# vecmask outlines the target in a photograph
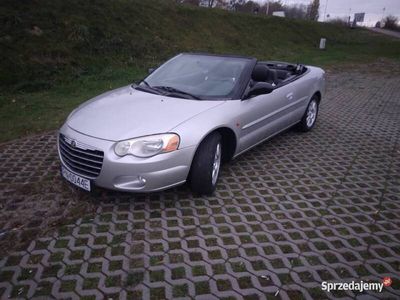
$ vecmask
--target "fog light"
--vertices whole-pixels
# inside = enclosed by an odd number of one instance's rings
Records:
[[[113,184],[115,188],[126,190],[130,190],[134,191],[143,189],[146,185],[146,179],[141,176],[120,176],[116,178],[115,178]]]
[[[138,176],[138,180],[140,184],[144,186],[146,183],[146,179],[140,176]]]

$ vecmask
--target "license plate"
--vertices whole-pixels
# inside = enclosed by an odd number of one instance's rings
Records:
[[[91,191],[91,189],[90,180],[87,179],[73,173],[68,170],[62,166],[61,169],[62,176],[67,180],[73,184],[85,190],[90,191]]]

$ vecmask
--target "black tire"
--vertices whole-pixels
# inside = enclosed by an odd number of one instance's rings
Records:
[[[303,116],[301,120],[298,124],[298,126],[297,126],[299,130],[305,132],[309,131],[314,127],[317,120],[319,109],[319,100],[317,96],[315,94],[311,99]],[[308,114],[310,110],[314,102],[315,104],[315,118],[311,125],[307,121]]]
[[[202,195],[211,195],[215,190],[218,180],[219,171],[216,178],[213,183],[213,168],[214,160],[218,145],[219,145],[220,155],[222,151],[221,135],[217,132],[212,133],[203,140],[197,150],[193,160],[189,176],[189,184],[191,189],[195,194]]]

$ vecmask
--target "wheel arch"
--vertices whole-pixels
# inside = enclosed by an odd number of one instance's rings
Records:
[[[223,162],[226,162],[232,159],[236,151],[237,145],[237,137],[233,129],[230,128],[226,126],[221,126],[223,127],[218,127],[213,129],[205,134],[201,139],[201,140],[196,147],[196,151],[194,152],[194,156],[198,149],[199,147],[204,140],[210,135],[215,132],[217,132],[221,135],[222,143],[222,156]]]
[[[313,98],[315,95],[317,98],[318,104],[320,104],[322,97],[322,95],[320,91],[318,90],[315,92],[314,93],[311,98]]]
[[[236,153],[237,142],[237,138],[235,133],[231,128],[227,127],[221,127],[214,130],[215,131],[219,132],[221,134],[222,142],[222,158],[223,162],[227,162],[231,160],[233,158],[235,151]]]

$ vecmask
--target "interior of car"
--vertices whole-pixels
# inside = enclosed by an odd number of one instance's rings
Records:
[[[253,70],[251,78],[255,82],[265,82],[269,83],[274,86],[278,86],[283,85],[291,81],[300,75],[305,73],[308,69],[303,65],[299,64],[295,65],[281,62],[273,62],[263,61],[257,63]]]

